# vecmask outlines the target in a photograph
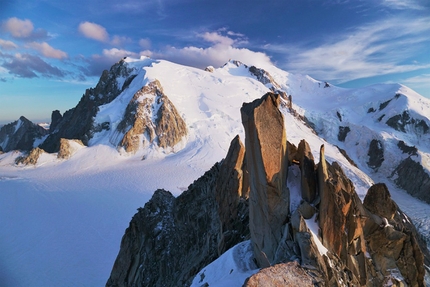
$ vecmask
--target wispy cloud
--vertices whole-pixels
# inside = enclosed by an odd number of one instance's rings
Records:
[[[5,50],[10,50],[18,48],[18,46],[16,44],[11,41],[0,39],[0,47]]]
[[[425,0],[420,1],[418,0],[382,0],[382,4],[392,9],[403,10],[420,10],[424,8],[425,7],[423,4]]]
[[[285,63],[278,63],[283,67],[293,72],[306,73],[318,78],[343,82],[355,79],[380,75],[412,71],[429,67],[430,63],[412,63],[413,52],[424,45],[430,45],[430,39],[424,36],[430,34],[430,17],[413,20],[394,18],[369,24],[355,29],[349,33],[334,37],[315,47],[308,47],[304,44],[300,45],[265,45],[267,51],[284,54],[287,59]]]
[[[49,58],[62,59],[66,58],[68,57],[67,53],[61,50],[57,49],[54,48],[47,43],[45,42],[40,43],[36,42],[32,42],[28,44],[28,46],[38,51],[44,56]]]
[[[408,78],[407,78],[401,81],[403,83],[407,85],[413,86],[417,88],[428,88],[430,91],[430,74],[423,74],[421,75]]]
[[[38,77],[39,74],[45,77],[61,77],[65,76],[65,72],[56,67],[49,64],[37,56],[28,54],[21,54],[17,53],[10,61],[5,62],[2,66],[7,69],[9,73],[19,77],[26,78],[33,78]]]

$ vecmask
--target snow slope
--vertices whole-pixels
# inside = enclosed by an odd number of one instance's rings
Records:
[[[244,66],[232,61],[212,73],[163,61],[157,61],[146,58],[139,60],[129,58],[125,60],[136,76],[128,87],[112,102],[100,107],[95,123],[109,122],[112,129],[95,134],[88,147],[78,149],[69,160],[58,160],[55,155],[44,154],[36,166],[16,166],[13,161],[20,153],[12,152],[0,155],[0,286],[101,286],[105,284],[118,251],[122,235],[136,209],[143,206],[157,188],[163,188],[177,195],[215,163],[226,155],[231,139],[238,134],[244,138],[239,109],[243,102],[249,102],[269,91],[270,85],[261,84]],[[296,145],[304,138],[308,142],[317,162],[321,144],[325,145],[326,160],[339,162],[353,182],[362,199],[373,182],[387,182],[393,197],[430,238],[430,206],[413,198],[397,188],[380,173],[376,173],[365,165],[366,148],[359,149],[370,140],[368,134],[402,139],[411,145],[421,143],[423,139],[411,134],[400,134],[377,121],[379,114],[365,117],[370,107],[378,108],[380,104],[400,93],[402,97],[392,101],[385,107],[394,113],[406,106],[412,109],[418,118],[429,114],[428,101],[407,88],[399,85],[381,85],[358,89],[343,89],[332,86],[325,88],[325,84],[306,76],[294,75],[273,67],[268,70],[281,89],[293,97],[293,106],[298,112],[314,122],[316,129],[323,137],[318,136],[302,121],[283,109],[288,140]],[[117,151],[112,141],[115,129],[122,117],[125,107],[138,89],[157,78],[164,90],[187,124],[188,134],[182,145],[172,154],[151,145],[133,155]],[[246,257],[246,242],[225,254],[214,270],[207,266],[205,280],[227,286],[241,286],[240,280],[255,270],[249,266],[238,269],[238,259]],[[340,142],[337,138],[337,127],[349,123],[353,131],[347,137],[348,141]],[[357,152],[349,154],[361,169],[352,166],[333,144]],[[239,277],[225,276],[217,271],[220,265],[238,271]],[[423,160],[428,156],[428,149],[423,148]],[[297,180],[292,178],[288,181],[297,188]],[[360,140],[357,147],[352,139]],[[118,79],[119,84],[127,79]],[[336,112],[342,116],[341,122]]]

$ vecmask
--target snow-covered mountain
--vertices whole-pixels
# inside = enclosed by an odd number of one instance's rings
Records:
[[[283,111],[288,140],[296,145],[305,138],[317,160],[320,146],[324,143],[326,159],[330,162],[338,162],[352,182],[362,200],[373,182],[385,182],[402,210],[409,214],[424,235],[428,236],[430,224],[429,205],[407,195],[405,191],[429,203],[430,178],[429,126],[430,101],[404,86],[396,84],[384,84],[356,89],[345,89],[301,75],[294,75],[274,67],[263,70],[233,60],[218,69],[201,70],[160,60],[125,58],[104,73],[96,87],[87,90],[76,107],[61,115],[54,111],[48,137],[39,146],[50,153],[42,153],[34,166],[15,165],[15,158],[25,155],[25,148],[14,147],[23,151],[11,151],[0,155],[0,218],[6,219],[0,230],[1,258],[0,278],[4,278],[5,286],[19,286],[78,285],[91,286],[104,284],[118,250],[120,239],[135,209],[144,205],[157,188],[163,188],[178,196],[191,183],[226,155],[231,140],[237,135],[245,138],[239,110],[243,102],[250,102],[269,91],[280,93],[285,100]],[[67,160],[57,157],[57,152],[62,149],[62,138],[81,140],[84,145],[72,144],[73,150]]]

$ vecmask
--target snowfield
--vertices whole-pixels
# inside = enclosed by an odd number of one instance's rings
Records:
[[[212,73],[163,61],[143,59],[125,59],[137,76],[126,90],[110,103],[100,107],[95,123],[110,122],[111,130],[95,134],[88,147],[77,147],[69,160],[58,160],[55,154],[44,154],[35,166],[15,166],[14,159],[21,153],[11,152],[0,155],[0,285],[5,287],[34,286],[104,286],[107,280],[119,249],[121,238],[137,208],[143,206],[159,187],[178,195],[207,170],[226,155],[231,140],[238,134],[245,139],[240,116],[240,108],[243,102],[250,102],[269,91],[268,85],[261,84],[242,64],[238,66],[232,61]],[[416,118],[425,118],[430,112],[430,101],[401,85],[377,85],[359,89],[343,89],[317,81],[307,76],[295,75],[272,67],[267,70],[285,93],[293,96],[293,108],[314,123],[318,136],[303,122],[283,108],[287,139],[296,145],[304,138],[309,143],[316,162],[319,162],[319,148],[324,143],[326,159],[330,162],[337,161],[354,184],[361,200],[373,182],[385,182],[398,206],[410,216],[426,237],[430,238],[430,206],[414,198],[394,186],[386,176],[390,166],[400,160],[397,146],[388,146],[386,159],[377,173],[365,165],[368,144],[373,137],[404,141],[409,145],[419,146],[423,165],[429,166],[429,136],[396,132],[377,120],[383,115],[387,118],[400,112],[406,107],[412,110]],[[166,94],[187,124],[188,135],[174,153],[150,145],[134,154],[127,154],[116,149],[112,143],[115,128],[121,119],[127,104],[140,87],[156,79],[160,82]],[[212,286],[240,286],[246,278],[257,271],[250,258],[249,242],[243,242],[225,253],[221,258],[204,268],[196,277],[192,286],[208,283]],[[298,191],[297,169],[290,171],[288,183],[292,192]],[[352,128],[343,143],[338,140],[338,127],[347,125]],[[348,153],[360,168],[352,167],[335,145],[354,153]],[[379,110],[380,105],[389,100],[387,107]],[[377,112],[367,113],[372,107]],[[117,79],[122,84],[126,79]]]

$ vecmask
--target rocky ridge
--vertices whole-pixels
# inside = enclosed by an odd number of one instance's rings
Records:
[[[377,184],[370,188],[363,203],[355,192],[353,185],[336,162],[330,163],[325,160],[323,145],[320,152],[320,162],[316,165],[306,142],[302,141],[298,148],[286,141],[282,115],[278,109],[281,99],[277,94],[268,93],[262,98],[242,107],[242,117],[246,132],[245,150],[238,137],[234,139],[225,160],[215,166],[176,199],[169,192],[158,190],[147,204],[133,218],[122,240],[120,251],[106,286],[183,286],[189,284],[193,276],[206,264],[220,256],[226,249],[250,237],[256,263],[264,269],[247,280],[244,286],[282,286],[286,285],[258,285],[262,280],[268,282],[302,282],[307,286],[408,286],[424,286],[424,260],[428,253],[425,244],[420,244],[415,227],[390,197],[387,187],[383,184]],[[301,183],[299,191],[294,191],[286,182],[291,170],[299,168]],[[301,198],[300,205],[290,209],[290,198],[292,192],[298,192]]]
[[[128,87],[135,76],[136,71],[128,67],[126,61],[122,60],[112,66],[109,71],[104,70],[95,88],[87,89],[77,105],[77,106],[67,111],[62,115],[57,111],[53,111],[51,118],[52,123],[49,136],[41,145],[40,147],[50,153],[59,151],[60,145],[60,138],[71,139],[76,139],[82,141],[86,146],[96,130],[109,129],[109,126],[103,125],[95,125],[93,120],[100,106],[108,103],[115,99],[118,95]],[[121,87],[118,80],[122,78],[126,79]]]
[[[33,123],[25,117],[21,116],[18,120],[9,124],[3,126],[0,130],[0,146],[4,152],[8,152],[12,150],[19,150],[28,151],[33,149],[36,140],[41,139],[48,134],[48,131],[42,127],[38,125]]]

